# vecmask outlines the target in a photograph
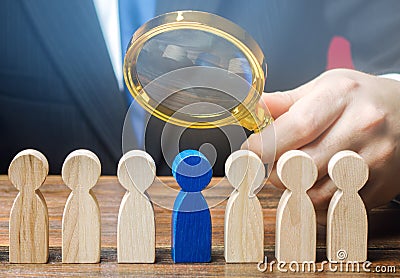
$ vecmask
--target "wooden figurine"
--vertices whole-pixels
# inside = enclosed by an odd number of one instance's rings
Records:
[[[144,192],[150,187],[154,180],[156,173],[156,168],[153,158],[147,153],[140,150],[134,150],[125,154],[119,162],[117,175],[120,183],[127,191],[124,196],[121,203],[118,216],[117,244],[118,260],[119,263],[154,263],[155,259],[155,223],[153,205]]]
[[[366,209],[362,199],[357,192],[364,186],[368,179],[369,171],[368,167],[363,158],[356,153],[351,151],[341,151],[333,156],[329,162],[328,167],[328,171],[329,175],[338,188],[330,202],[327,215],[327,256],[330,261],[345,261],[362,262],[367,260],[367,243],[368,223]]]
[[[44,182],[48,174],[49,168],[47,160],[44,155],[35,150],[30,149],[19,152],[12,161],[9,167],[8,173],[10,181],[19,191],[11,210],[10,216],[9,237],[10,241],[9,246],[9,261],[12,263],[45,263],[48,261],[49,247],[49,232],[48,209],[44,198],[39,189]]]
[[[172,170],[173,175],[181,189],[176,198],[172,214],[172,237],[171,248],[172,258],[175,263],[211,262],[211,217],[207,202],[201,192],[209,183],[212,177],[212,168],[206,157],[198,151],[194,150],[185,150],[177,155],[173,163]]]
[[[312,158],[307,154],[298,150],[289,151],[282,155],[277,164],[277,173],[280,179],[287,188],[284,192],[277,207],[276,224],[276,237],[275,254],[278,262],[289,262],[294,261],[298,262],[309,261],[315,261],[316,251],[316,219],[315,210],[311,200],[307,194],[306,191],[314,185],[318,175],[318,170]]]
[[[225,256],[226,262],[231,263],[253,262],[257,263],[264,260],[264,231],[262,207],[254,192],[262,186],[265,175],[265,167],[261,160],[255,153],[245,150],[240,150],[231,154],[228,158],[225,165],[225,171],[227,179],[235,189],[230,196],[226,207],[225,216],[224,236]]]
[[[67,156],[62,168],[62,178],[65,183],[72,191],[69,196],[66,203],[63,215],[62,224],[62,263],[98,263],[100,260],[100,227],[100,212],[97,200],[91,189],[96,185],[101,173],[101,165],[97,156],[93,153],[87,150],[76,150]]]

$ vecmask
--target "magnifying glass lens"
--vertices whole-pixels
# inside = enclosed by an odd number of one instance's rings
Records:
[[[213,14],[193,11],[182,11],[162,15],[153,19],[140,28],[134,35],[126,52],[124,67],[124,77],[130,92],[145,109],[161,119],[178,125],[196,128],[208,128],[237,123],[253,122],[247,118],[254,115],[254,108],[264,88],[265,76],[265,68],[264,57],[261,50],[252,38],[241,28],[229,21]],[[262,122],[267,123],[270,119],[269,112],[265,112],[264,119],[257,119],[253,121],[257,126]],[[253,130],[259,129],[253,125],[244,127]]]

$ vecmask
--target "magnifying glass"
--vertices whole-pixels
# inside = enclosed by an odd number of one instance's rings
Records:
[[[238,124],[251,131],[258,132],[272,122],[272,118],[265,104],[259,102],[264,89],[266,74],[266,65],[262,51],[253,38],[244,30],[230,21],[214,14],[196,11],[178,11],[161,15],[147,22],[136,31],[131,40],[125,55],[123,71],[126,84],[130,92],[139,104],[151,114],[167,122],[180,126],[195,128],[212,128],[234,124]],[[214,105],[200,105],[205,102]]]

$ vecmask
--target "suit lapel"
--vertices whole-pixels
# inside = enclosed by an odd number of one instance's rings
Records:
[[[119,157],[122,150],[121,145],[122,128],[127,107],[123,94],[119,92],[118,86],[98,20],[92,0],[49,1],[45,0],[23,1],[25,10],[46,50],[63,80],[78,108],[93,130],[103,143],[115,162]]]

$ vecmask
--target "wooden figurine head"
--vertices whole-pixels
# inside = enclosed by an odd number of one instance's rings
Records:
[[[277,166],[277,173],[280,179],[284,184],[286,188],[294,192],[299,191],[304,192],[311,188],[316,181],[318,174],[318,170],[313,159],[306,153],[302,151],[298,150],[292,150],[283,154],[278,161]]]
[[[96,185],[101,173],[101,166],[100,162],[98,158],[92,151],[82,149],[74,151],[68,155],[64,162],[62,169],[62,178],[66,185],[72,190],[80,190],[84,191],[89,190]]]
[[[328,167],[328,171],[329,175],[335,184],[338,188],[344,191],[358,191],[364,186],[368,179],[369,171],[368,166],[362,157],[353,151],[346,150],[337,153],[333,156],[329,162]]]
[[[154,180],[156,175],[156,169],[155,162],[149,154],[144,151],[140,150],[132,150],[123,155],[119,162],[118,167],[117,174],[119,181],[124,188],[129,191],[136,189],[143,193],[150,187]]]
[[[265,177],[265,167],[263,163],[259,157],[254,153],[250,151],[246,150],[238,150],[231,154],[226,161],[225,166],[225,174],[227,178],[230,183],[235,189],[239,190],[239,187],[244,185],[247,186],[249,197],[253,197],[258,189],[263,185],[263,181]]]
[[[15,156],[10,165],[8,171],[9,178],[12,184],[19,190],[30,190],[34,191],[38,189],[43,183],[48,175],[49,167],[48,162],[46,158],[43,154],[36,150],[31,149],[27,149],[20,152]]]

